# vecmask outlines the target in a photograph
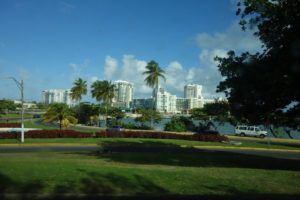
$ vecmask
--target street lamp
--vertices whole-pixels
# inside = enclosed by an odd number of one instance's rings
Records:
[[[20,82],[18,81],[13,77],[7,77],[7,79],[11,79],[15,82],[21,93],[21,142],[24,143],[24,83],[22,79]]]

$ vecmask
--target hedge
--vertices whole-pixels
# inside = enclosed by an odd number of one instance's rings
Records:
[[[24,136],[26,137],[24,138],[85,138],[92,137],[92,135],[90,133],[82,132],[71,130],[33,130],[31,131],[25,132]],[[2,132],[4,133],[0,133],[0,138],[7,139],[15,139],[20,137],[20,132],[13,132],[7,133],[9,132]]]
[[[161,132],[131,131],[112,132],[104,131],[100,131],[102,132],[97,132],[94,137],[101,138],[147,138],[168,139],[178,139],[185,140],[206,141],[217,141],[219,142],[224,141],[228,141],[228,139],[226,136],[215,134],[203,134],[199,133],[191,135],[187,135],[171,133]]]
[[[21,123],[0,123],[0,128],[17,128],[21,127]]]
[[[202,134],[184,135],[172,133],[160,132],[136,131],[129,131],[113,132],[105,131],[97,132],[94,134],[72,130],[33,130],[31,131],[25,132],[25,138],[93,138],[91,137],[100,138],[146,138],[169,139],[193,140],[198,141],[217,141],[219,142],[228,140],[229,139],[225,136],[214,134]],[[0,138],[7,139],[13,139],[20,138],[20,132],[13,132],[11,133],[5,132],[0,133]]]

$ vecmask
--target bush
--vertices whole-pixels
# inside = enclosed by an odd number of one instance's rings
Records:
[[[168,139],[176,139],[185,140],[206,141],[217,141],[219,142],[224,141],[228,141],[228,137],[216,134],[203,134],[183,135],[172,133],[160,132],[156,132],[136,131],[123,131],[113,132],[103,131],[101,132],[94,133],[97,138],[147,138]]]
[[[172,122],[168,122],[165,126],[164,130],[167,131],[183,132],[186,132],[187,130],[187,129],[184,123],[180,121],[170,121]]]
[[[135,124],[131,123],[125,124],[126,123],[122,123],[121,126],[127,129],[131,129],[142,130],[151,130],[151,127],[148,126],[143,124],[139,126]]]
[[[195,127],[191,119],[190,119],[186,117],[181,116],[179,117],[176,116],[172,117],[171,121],[166,124],[164,130],[167,131],[183,132],[190,131],[194,131],[195,129]]]

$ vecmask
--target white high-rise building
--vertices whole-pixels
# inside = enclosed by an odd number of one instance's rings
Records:
[[[155,89],[155,95],[156,100],[155,105],[157,111],[167,113],[175,113],[177,112],[176,105],[176,99],[177,99],[176,95],[173,95],[168,92],[166,92],[163,88],[159,87],[157,88],[159,89]]]
[[[70,95],[71,93],[70,89],[66,90],[60,89],[48,89],[50,90],[46,90],[42,91],[42,100],[45,104],[60,103],[65,103],[69,106],[73,106],[77,103],[75,101],[71,99]]]
[[[178,98],[177,101],[177,110],[184,113],[194,108],[202,108],[204,104],[204,100],[202,94],[202,85],[194,84],[189,84],[184,86],[184,98]]]
[[[195,98],[200,99],[204,98],[202,96],[202,85],[194,84],[189,84],[184,86],[184,98]]]
[[[194,108],[202,108],[204,104],[204,103],[203,99],[193,98],[177,98],[176,105],[176,107],[179,112],[186,113],[190,110]]]
[[[115,88],[113,102],[113,106],[123,108],[129,108],[131,103],[133,99],[133,84],[129,82],[120,80],[114,82]]]

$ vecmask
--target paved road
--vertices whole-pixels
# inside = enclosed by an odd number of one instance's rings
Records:
[[[62,152],[66,152],[71,151],[69,152],[88,151],[95,151],[100,150],[99,146],[97,145],[75,145],[65,146],[61,145],[57,144],[59,145],[43,146],[39,145],[35,146],[23,146],[9,145],[1,146],[0,144],[0,153],[7,153],[26,152],[47,151]],[[263,156],[283,159],[287,159],[300,160],[300,152],[286,151],[282,150],[278,151],[269,149],[270,150],[258,150],[240,149],[213,147],[205,147],[197,146],[197,150],[196,148],[195,151],[204,152],[202,151],[209,152],[230,152],[243,154]],[[136,152],[139,150],[132,148],[130,149],[114,150],[117,152]],[[148,152],[152,152],[151,148]],[[146,151],[142,151],[140,152],[144,152]],[[156,153],[158,153],[157,150]]]

